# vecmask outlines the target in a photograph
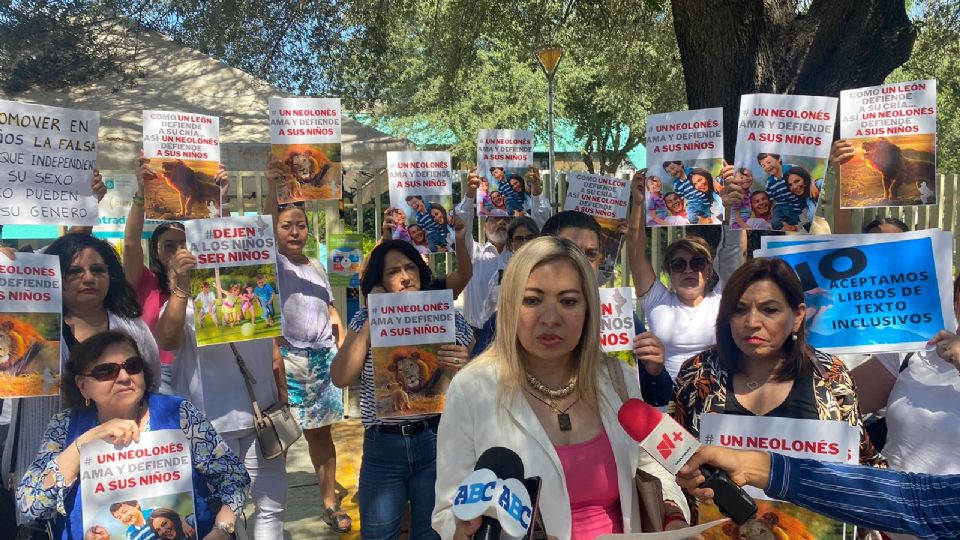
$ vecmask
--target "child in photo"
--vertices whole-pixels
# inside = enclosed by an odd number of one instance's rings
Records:
[[[204,326],[204,320],[209,317],[213,322],[215,327],[219,327],[220,325],[217,315],[217,310],[216,297],[207,281],[201,284],[201,292],[194,298],[195,309],[197,313],[197,319],[198,327],[201,328]]]
[[[224,295],[221,308],[224,324],[228,324],[232,326],[239,322],[239,298],[241,293],[241,289],[239,283],[235,283],[227,290],[218,287],[219,292]]]
[[[261,273],[256,276],[257,284],[253,291],[257,298],[261,306],[262,312],[262,316],[267,322],[267,326],[272,326],[275,316],[275,312],[273,302],[276,295],[276,291],[271,284],[266,282],[265,275]]]
[[[657,176],[650,176],[645,179],[646,188],[645,193],[646,205],[647,225],[652,226],[661,225],[659,226],[667,225],[665,219],[669,216],[662,192],[662,180]]]
[[[389,208],[384,212],[384,217],[392,220],[394,224],[393,233],[393,239],[397,240],[410,241],[410,236],[408,230],[406,214],[399,208]]]
[[[689,175],[690,182],[693,187],[701,196],[687,199],[687,209],[688,219],[694,224],[712,224],[718,222],[717,216],[722,214],[722,201],[715,188],[713,175],[705,169],[696,168]]]
[[[486,208],[490,203],[490,183],[486,176],[480,177],[480,183],[477,192],[477,205],[480,210],[480,215],[485,215]]]
[[[254,286],[251,282],[245,286],[244,291],[241,295],[241,316],[244,320],[249,319],[251,323],[255,324],[255,316],[254,301],[255,303]]]
[[[796,224],[802,226],[811,222],[815,216],[817,207],[818,199],[813,196],[815,188],[817,195],[822,187],[823,179],[813,182],[811,175],[804,167],[794,166],[786,173],[786,180],[788,189],[792,195],[796,198],[796,205],[801,209],[796,215]],[[792,220],[795,216],[791,215],[788,218]]]
[[[751,217],[752,211],[751,203],[753,180],[754,182],[752,171],[747,167],[738,167],[735,172],[733,182],[743,190],[743,199],[739,207],[731,209],[732,215],[731,229],[748,229],[747,222]]]

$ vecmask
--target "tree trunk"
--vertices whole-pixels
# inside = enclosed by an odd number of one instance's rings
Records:
[[[754,93],[836,96],[844,89],[881,84],[886,76],[910,57],[917,32],[909,20],[903,0],[813,0],[806,12],[799,12],[796,0],[671,0],[674,22],[685,80],[689,109],[723,106],[725,155],[732,164],[736,140],[740,95]]]

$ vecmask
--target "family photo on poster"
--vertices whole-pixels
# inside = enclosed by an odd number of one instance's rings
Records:
[[[733,180],[745,190],[742,206],[732,212],[730,223],[732,228],[745,229],[791,231],[807,231],[816,215],[828,162],[832,140],[837,104],[837,98],[765,94],[741,95],[741,99]]]
[[[271,97],[268,101],[272,158],[284,164],[284,180],[278,187],[278,203],[283,204],[311,200],[340,200],[342,193],[341,107],[339,98],[287,98]]]
[[[534,133],[530,131],[489,129],[478,131],[477,148],[477,170],[480,177],[480,185],[477,190],[477,216],[514,216],[529,215],[532,208],[531,181],[528,168],[533,164]]]
[[[390,205],[384,216],[393,221],[393,239],[409,242],[423,255],[456,250],[454,229],[450,222],[453,205],[450,154],[446,152],[387,152]]]

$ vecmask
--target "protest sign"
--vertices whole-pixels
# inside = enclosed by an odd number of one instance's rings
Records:
[[[647,157],[648,169],[644,186],[647,226],[675,226],[693,224],[722,224],[724,211],[720,195],[722,187],[718,178],[723,165],[723,146],[722,107],[689,111],[681,111],[651,115],[647,118]]]
[[[89,441],[80,447],[80,483],[84,538],[126,539],[131,538],[155,538],[196,539],[195,524],[191,524],[195,511],[193,495],[193,473],[190,444],[182,430],[171,429],[141,432],[139,441],[118,449],[104,440]]]
[[[567,175],[568,186],[563,210],[574,210],[594,217],[601,226],[601,236],[598,256],[601,257],[599,280],[602,285],[613,277],[615,264],[619,254],[623,234],[618,230],[621,222],[626,219],[629,201],[630,182],[622,179],[579,172],[572,172]],[[587,255],[591,256],[589,248]]]
[[[701,415],[699,439],[702,444],[749,450],[772,451],[794,457],[834,463],[858,463],[860,429],[845,422],[774,417],[731,415],[708,413]],[[726,540],[730,538],[797,538],[840,539],[844,538],[844,524],[792,504],[770,499],[760,490],[747,486],[743,488],[757,501],[758,511],[755,517],[739,527],[730,522],[702,534],[708,540]],[[699,520],[702,524],[723,517],[716,506],[701,503]]]
[[[942,329],[957,328],[951,302],[942,300],[952,298],[951,233],[932,229],[923,231],[893,234],[834,235],[836,239],[756,251],[756,256],[781,258],[791,265],[798,274],[805,293],[807,340],[814,347],[834,354],[853,353],[906,352],[926,349],[926,342]]]
[[[449,152],[387,152],[390,202],[391,208],[385,213],[396,221],[393,238],[406,241],[414,245],[421,254],[452,252],[455,248],[455,233],[448,220],[453,207],[450,159]]]
[[[90,226],[97,224],[97,200],[91,188],[94,173],[100,116],[99,112],[53,107],[0,100],[0,187],[0,221],[4,224],[50,224]]]
[[[191,296],[193,300],[193,314],[198,346],[226,343],[282,336],[276,275],[277,271],[274,233],[271,216],[247,216],[188,221],[185,226],[188,249],[197,257],[197,265],[191,277]]]
[[[220,167],[219,118],[200,114],[148,110],[143,112],[143,154],[151,171],[144,181],[145,214],[148,219],[178,220],[220,217],[221,189],[215,179]]]
[[[272,97],[268,100],[270,116],[271,154],[274,159],[283,163],[284,181],[278,188],[278,200],[280,204],[309,200],[339,200],[342,194],[341,133],[341,106],[339,98],[288,98]]]
[[[807,230],[815,215],[819,202],[832,140],[837,104],[837,98],[824,97],[753,94],[741,97],[735,161],[735,181],[744,186],[750,186],[744,195],[744,206],[750,205],[749,211],[744,207],[732,213],[732,224],[737,228],[795,231]]]
[[[360,266],[363,260],[362,235],[358,234],[343,234],[331,233],[328,237],[329,248],[328,253],[328,275],[331,285],[335,287],[359,287],[359,274]]]
[[[98,223],[93,229],[94,235],[100,238],[123,238],[127,217],[138,189],[137,182],[135,174],[122,173],[116,174],[104,174],[103,179],[107,192],[99,204],[99,216]],[[149,239],[153,231],[162,221],[149,219],[144,221],[143,230],[141,234],[141,239]]]
[[[530,213],[532,202],[530,191],[531,187],[527,178],[528,166],[532,165],[534,140],[533,132],[517,130],[489,130],[479,130],[477,141],[477,172],[480,177],[480,185],[477,191],[477,211],[479,216],[517,216]]]
[[[442,344],[456,344],[455,308],[451,289],[444,290],[385,294],[371,294],[368,298],[371,344],[373,360],[375,393],[378,418],[389,418],[442,412],[446,388],[456,372],[440,363],[437,352]]]
[[[937,199],[936,154],[936,80],[925,80],[876,86],[842,91],[840,95],[840,135],[854,146],[854,157],[840,166],[840,205],[844,208],[935,204]]]
[[[633,343],[636,332],[634,315],[635,307],[633,289],[628,287],[618,288],[600,288],[601,330],[600,338],[602,350],[612,356],[633,367],[636,363],[633,351]]]
[[[12,262],[0,253],[0,399],[18,397],[58,395],[61,369],[60,360],[61,318],[62,303],[61,296],[61,275],[59,258],[52,255],[18,253]]]

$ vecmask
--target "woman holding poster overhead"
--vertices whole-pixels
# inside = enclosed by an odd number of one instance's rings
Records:
[[[436,444],[439,415],[418,415],[399,418],[378,418],[368,309],[358,311],[351,322],[343,346],[332,361],[331,374],[334,384],[342,388],[360,380],[361,388],[360,405],[364,429],[363,457],[359,480],[359,497],[361,536],[365,539],[394,539],[400,534],[403,515],[408,502],[411,510],[409,537],[419,539],[438,538],[431,528],[431,517],[434,504],[434,485],[437,479]],[[378,245],[370,254],[361,282],[361,291],[366,298],[372,293],[393,293],[432,290],[436,287],[429,268],[415,248],[406,241],[388,240]],[[457,345],[442,345],[438,351],[438,361],[446,368],[459,371],[469,359],[468,352],[473,340],[473,332],[459,312],[455,316]]]
[[[668,245],[662,265],[669,271],[670,289],[661,283],[647,254],[647,241],[643,223],[645,209],[643,188],[644,176],[641,171],[634,175],[632,189],[632,206],[627,237],[630,266],[638,300],[642,300],[642,306],[647,319],[648,329],[662,341],[666,351],[665,366],[672,378],[676,377],[682,363],[691,356],[715,344],[714,322],[720,301],[720,292],[725,280],[742,262],[741,233],[730,233],[725,226],[716,260],[709,245],[701,237],[691,236],[677,240]],[[718,273],[719,280],[715,287],[708,289],[714,270]],[[732,167],[724,167],[724,177],[732,176]]]
[[[121,448],[139,439],[141,432],[174,429],[182,431],[189,445],[193,464],[194,523],[200,538],[230,538],[226,531],[231,530],[244,505],[245,492],[250,480],[242,464],[196,407],[182,398],[151,393],[148,389],[156,386],[156,374],[147,369],[135,340],[125,333],[110,331],[95,335],[74,347],[65,368],[63,387],[65,409],[51,418],[39,454],[18,487],[17,498],[20,511],[31,519],[51,519],[56,539],[85,540],[83,528],[84,505],[81,501],[80,456],[81,448],[90,441],[103,440]],[[148,522],[130,524],[126,531],[129,537],[131,529],[143,538],[155,538]]]
[[[666,530],[686,528],[688,508],[673,477],[641,450],[620,425],[616,415],[624,400],[641,396],[636,371],[603,354],[600,347],[600,303],[595,269],[573,240],[543,236],[526,244],[510,261],[503,276],[497,312],[501,325],[491,348],[452,380],[438,438],[436,501],[433,524],[443,539],[463,540],[476,532],[480,518],[468,522],[457,519],[451,510],[460,484],[474,469],[481,454],[493,447],[505,447],[517,453],[523,464],[523,475],[541,477],[539,510],[546,534],[559,540],[592,539],[604,534],[632,533],[643,531],[634,476],[638,468],[659,478],[663,488],[664,507],[663,525]]]

